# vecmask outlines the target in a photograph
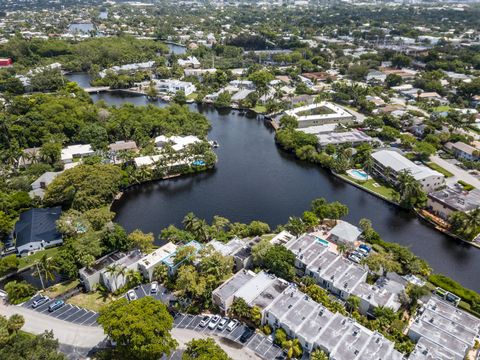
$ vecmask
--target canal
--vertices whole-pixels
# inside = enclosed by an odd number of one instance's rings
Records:
[[[415,216],[336,178],[326,171],[310,164],[298,161],[292,156],[282,151],[275,145],[273,131],[252,114],[242,114],[237,111],[222,110],[191,104],[191,109],[204,114],[213,125],[208,138],[219,141],[220,147],[216,150],[219,160],[216,169],[202,174],[156,182],[136,187],[126,192],[120,201],[116,202],[113,209],[117,214],[116,221],[130,231],[138,228],[145,232],[152,232],[156,235],[169,224],[180,226],[184,215],[191,212],[210,221],[214,215],[222,215],[233,221],[248,222],[257,219],[269,223],[272,228],[288,221],[289,216],[302,214],[309,206],[310,200],[323,196],[329,201],[340,201],[351,209],[346,219],[356,225],[361,218],[370,218],[374,227],[386,241],[395,242],[408,247],[417,255],[427,260],[436,272],[442,273],[475,290],[480,291],[478,276],[480,269],[480,251],[437,232]],[[94,101],[102,100],[117,106],[128,101],[136,105],[144,105],[149,102],[142,96],[133,97],[114,93],[92,95]],[[88,78],[86,74],[69,75],[71,81],[76,81],[82,86],[88,86]],[[157,106],[166,106],[158,101]]]

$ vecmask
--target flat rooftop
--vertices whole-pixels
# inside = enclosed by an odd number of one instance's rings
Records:
[[[428,198],[429,197],[439,202],[456,211],[468,212],[477,208],[480,206],[480,190],[476,189],[469,191],[469,192],[449,187],[445,187],[447,188],[428,194]]]
[[[417,343],[415,348],[408,358],[410,360],[462,360],[464,358],[451,352],[447,349],[427,339],[422,337]]]
[[[100,271],[106,267],[119,260],[125,256],[125,254],[120,252],[114,252],[116,253],[109,254],[97,260],[93,265],[89,267],[85,267],[79,270],[81,273],[87,276],[90,276]]]
[[[177,248],[177,246],[171,242],[170,242],[157,249],[153,252],[149,254],[148,254],[139,261],[139,265],[143,266],[146,268],[157,265],[160,262],[167,257],[175,252]]]
[[[277,298],[282,294],[289,285],[290,284],[282,279],[277,278],[263,291],[248,304],[251,306],[256,306],[263,310],[268,306]]]
[[[228,299],[232,296],[246,283],[250,280],[255,277],[256,274],[250,271],[242,270],[234,275],[220,286],[212,292],[222,300]]]
[[[235,297],[240,297],[244,299],[247,304],[251,303],[254,299],[272,284],[276,280],[275,276],[266,273],[262,271],[262,272],[258,273],[255,277],[251,279],[242,286],[239,289],[235,294]]]

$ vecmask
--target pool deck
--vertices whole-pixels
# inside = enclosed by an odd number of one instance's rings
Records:
[[[312,233],[312,235],[313,235],[327,242],[328,242],[328,247],[329,251],[333,252],[337,254],[339,253],[337,247],[337,245],[325,239],[327,239],[330,235],[330,231],[320,230]]]

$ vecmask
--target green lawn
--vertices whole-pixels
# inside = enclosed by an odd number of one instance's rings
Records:
[[[440,112],[449,111],[450,109],[451,108],[447,105],[442,105],[444,106],[439,106],[433,109],[434,112]]]
[[[255,112],[260,113],[266,113],[267,110],[265,106],[261,105],[259,105],[257,104],[253,109]]]
[[[437,171],[442,174],[446,177],[452,177],[453,175],[452,173],[435,163],[431,162],[426,163],[427,166],[436,171]]]
[[[97,312],[104,306],[110,304],[117,299],[111,295],[108,295],[108,297],[104,297],[100,292],[93,292],[91,293],[81,293],[69,298],[66,302],[70,304],[74,305],[91,310]]]
[[[366,181],[361,181],[354,179],[347,175],[341,174],[340,176],[354,182],[359,185],[384,197],[390,200],[394,201],[394,197],[396,193],[396,191],[392,188],[383,185],[378,182],[374,179],[370,179]],[[380,185],[378,186],[374,186],[374,184]]]
[[[28,256],[19,258],[19,267],[20,269],[33,264],[46,254],[48,256],[46,257],[51,257],[55,255],[59,250],[59,247],[54,247],[52,248],[51,248],[40,251]]]
[[[54,285],[44,290],[43,293],[51,298],[54,298],[65,293],[70,290],[78,286],[80,281],[76,280],[72,280],[74,281],[69,281],[62,283]]]

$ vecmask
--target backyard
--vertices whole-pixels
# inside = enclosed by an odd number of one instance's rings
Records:
[[[345,174],[339,174],[339,176],[347,180],[355,183],[362,187],[383,197],[390,201],[394,201],[396,192],[393,188],[383,185],[376,180],[372,178],[368,180],[364,181],[357,180]]]

